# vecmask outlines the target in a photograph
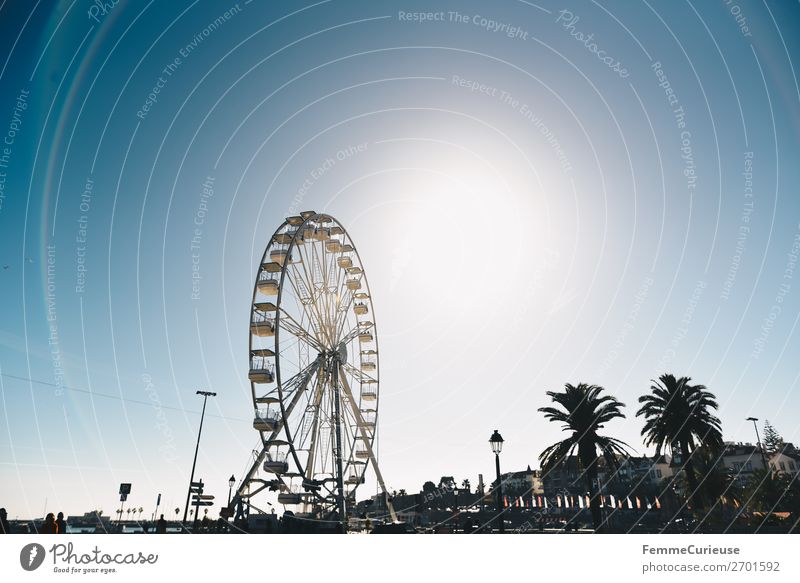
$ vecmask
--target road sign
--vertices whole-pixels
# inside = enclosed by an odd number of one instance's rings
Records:
[[[214,505],[214,501],[193,501],[192,506],[210,506]]]
[[[194,488],[197,487],[202,488],[204,485],[202,480],[198,481],[200,482],[190,482],[190,487]]]
[[[193,500],[212,500],[216,497],[213,495],[196,494],[193,498]]]
[[[157,507],[160,506],[161,500],[161,495],[159,492],[157,500]]]
[[[126,493],[122,493],[121,495],[120,493],[120,501],[123,502],[127,500],[127,495]]]
[[[119,493],[122,495],[126,495],[130,493],[131,491],[131,484],[129,483],[121,483],[120,486]]]

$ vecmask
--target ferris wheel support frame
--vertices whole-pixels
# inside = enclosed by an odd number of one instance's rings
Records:
[[[364,420],[355,404],[352,393],[343,370],[340,370],[341,374],[342,385],[358,425],[362,438],[366,445],[366,449],[371,463],[380,487],[384,494],[392,522],[398,522],[397,516],[394,509],[375,456],[373,451],[371,442],[367,437]],[[338,368],[343,369],[340,363]]]

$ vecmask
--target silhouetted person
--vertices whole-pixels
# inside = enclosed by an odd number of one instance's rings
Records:
[[[57,518],[55,522],[57,526],[57,532],[60,534],[66,534],[67,529],[66,528],[66,521],[65,523],[63,512],[58,512]]]
[[[7,512],[5,508],[0,508],[0,534],[11,534],[11,530],[7,518]]]
[[[156,533],[162,533],[160,534],[166,533],[166,530],[167,524],[164,518],[164,514],[161,514],[159,519],[156,524]]]
[[[39,530],[40,534],[58,534],[58,526],[55,520],[55,517],[53,513],[48,513],[43,524]]]

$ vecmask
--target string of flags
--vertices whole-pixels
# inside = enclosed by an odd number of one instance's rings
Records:
[[[548,509],[554,506],[551,498],[555,498],[555,507],[569,509],[588,509],[591,503],[589,495],[573,495],[559,494],[554,497],[550,497],[539,495],[534,495],[527,497],[517,497],[504,495],[504,507],[529,508],[539,508]],[[655,495],[654,498],[634,496],[617,497],[613,495],[599,495],[600,508],[609,508],[635,510],[661,510],[661,505],[659,498]]]

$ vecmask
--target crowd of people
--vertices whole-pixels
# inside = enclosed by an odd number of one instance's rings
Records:
[[[52,513],[48,513],[40,527],[37,529],[39,534],[66,534],[67,527],[63,512],[59,512],[57,516]],[[7,515],[7,510],[4,508],[0,508],[0,534],[11,534],[12,530]]]
[[[67,534],[67,524],[64,518],[63,512],[59,512],[56,516],[54,513],[48,513],[43,521],[40,524],[34,523],[34,528],[37,533],[42,534]],[[157,534],[165,534],[167,531],[167,522],[162,513],[159,519],[152,524],[145,521],[141,524],[143,533],[153,532]],[[6,508],[0,508],[0,534],[12,534],[12,528],[8,520],[7,512]],[[212,523],[205,516],[201,526],[210,531]]]

